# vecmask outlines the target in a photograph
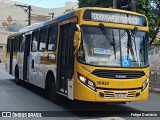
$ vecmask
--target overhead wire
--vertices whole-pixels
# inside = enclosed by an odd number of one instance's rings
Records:
[[[68,10],[69,13],[72,9],[73,10],[74,7],[79,5],[77,4],[75,5],[69,9]],[[66,11],[61,14],[58,16],[64,15],[62,14],[66,13]]]
[[[28,4],[34,0],[30,0],[30,1],[25,4]]]
[[[36,9],[33,10],[31,11],[38,12],[48,13],[48,11],[38,10],[34,10]]]
[[[72,9],[73,10],[74,7],[78,6],[78,3],[75,5],[69,9],[68,10],[69,13]],[[31,5],[33,5],[41,1],[42,0],[39,0],[33,4]],[[46,11],[34,10],[35,11],[45,12]],[[61,14],[59,16],[64,14],[65,12],[66,14],[66,11]]]
[[[113,0],[109,0],[109,1],[104,2],[99,5],[99,7],[109,7],[113,7]],[[112,5],[111,6],[111,4],[112,4]],[[110,6],[108,6],[108,5],[109,5]]]
[[[68,12],[72,11],[74,7],[78,6],[78,4],[75,5],[69,9],[68,8]],[[6,9],[6,8],[10,9],[14,6],[12,6],[8,7],[0,8],[1,9]],[[35,5],[37,3],[41,1],[42,0],[39,0],[34,3],[30,5]],[[34,0],[31,0],[27,3],[25,4],[27,4],[33,1]],[[59,16],[64,14],[65,12],[66,14],[66,11],[61,14]],[[24,0],[20,1],[22,2],[26,1]],[[22,20],[16,20],[19,21],[24,21]],[[34,11],[38,11],[40,10],[36,10]],[[42,11],[40,12],[44,12],[46,11]],[[4,21],[2,20],[0,20],[0,21]]]
[[[36,4],[42,0],[38,0],[38,1],[32,4],[32,6]]]
[[[22,0],[21,3],[25,1],[26,0]]]

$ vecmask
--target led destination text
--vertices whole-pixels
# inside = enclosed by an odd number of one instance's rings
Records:
[[[120,15],[116,14],[118,15],[114,14],[110,14],[98,13],[91,13],[91,17],[93,21],[99,21],[112,22],[116,23],[129,24],[138,25],[140,21],[137,17],[128,16],[125,14],[118,14]]]
[[[124,24],[133,25],[142,26],[146,26],[147,24],[145,17],[138,15],[131,14],[127,13],[115,12],[106,11],[90,10],[86,10],[84,14],[84,15],[83,19],[86,20],[100,22],[104,22],[115,23]]]

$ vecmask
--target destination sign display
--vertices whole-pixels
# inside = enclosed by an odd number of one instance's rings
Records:
[[[84,20],[94,21],[101,22],[105,22],[114,23],[125,24],[134,25],[141,26],[145,26],[147,25],[145,17],[131,14],[123,13],[114,12],[106,11],[90,10],[86,10],[83,17]]]

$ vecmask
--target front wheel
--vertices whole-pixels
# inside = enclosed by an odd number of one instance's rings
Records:
[[[56,86],[54,82],[52,81],[50,84],[50,98],[52,102],[57,104],[61,104],[62,99],[61,96],[56,93]]]
[[[50,98],[52,102],[54,102],[56,97],[56,92],[55,83],[53,82],[51,82],[50,87]]]

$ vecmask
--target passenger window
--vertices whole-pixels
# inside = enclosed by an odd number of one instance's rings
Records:
[[[18,49],[19,45],[19,36],[17,36],[14,41],[14,51],[17,52],[18,52],[19,48]]]
[[[37,50],[38,42],[39,36],[38,38],[39,34],[39,31],[36,31],[32,33],[32,46],[31,50],[32,52],[36,52]]]
[[[23,34],[21,37],[20,50],[20,52],[24,52],[25,46],[25,36]]]
[[[7,52],[10,52],[10,48],[11,44],[10,46],[11,42],[11,39],[8,39],[7,42]]]
[[[56,50],[57,38],[58,34],[57,36],[58,32],[58,25],[52,25],[54,26],[50,26],[49,28],[49,32],[48,36],[49,34],[48,39],[48,51],[55,51]]]
[[[13,52],[16,52],[16,39],[14,37],[12,40],[13,50]]]
[[[20,37],[19,35],[19,42],[18,47],[18,51],[22,51],[19,49],[21,49],[21,45],[23,38],[22,34]]]
[[[47,33],[47,28],[43,29],[41,29],[40,32],[40,38],[39,51],[45,51],[46,47],[46,43]]]

